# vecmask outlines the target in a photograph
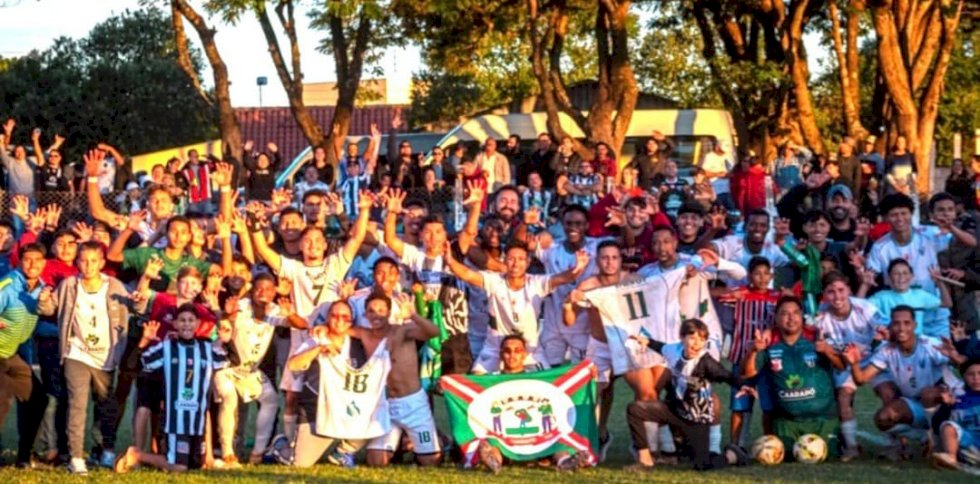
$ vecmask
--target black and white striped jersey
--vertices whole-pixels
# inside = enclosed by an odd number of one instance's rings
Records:
[[[163,375],[165,411],[164,430],[167,434],[203,436],[206,411],[213,371],[225,367],[227,363],[226,355],[221,345],[213,345],[211,341],[168,339],[146,350],[142,355],[143,371],[148,373],[159,372]]]

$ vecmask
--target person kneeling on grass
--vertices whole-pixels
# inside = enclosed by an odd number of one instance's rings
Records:
[[[949,387],[959,387],[960,383],[950,371],[948,354],[955,354],[951,342],[948,346],[938,346],[936,340],[916,335],[915,310],[909,306],[901,305],[891,310],[890,341],[878,347],[866,367],[861,368],[861,350],[853,345],[849,345],[844,352],[844,357],[850,365],[854,381],[860,385],[870,381],[880,374],[887,373],[899,391],[893,399],[885,401],[874,417],[876,427],[890,435],[893,444],[881,453],[880,457],[893,461],[906,460],[911,457],[906,445],[910,437],[918,437],[924,441],[928,436],[929,422],[941,403],[943,393]]]
[[[224,349],[221,343],[195,339],[195,333],[200,323],[195,306],[189,303],[179,307],[173,325],[177,338],[169,338],[145,350],[141,356],[143,371],[147,373],[162,373],[165,394],[165,414],[163,430],[166,434],[166,454],[156,454],[142,451],[136,446],[130,446],[125,453],[116,459],[114,467],[116,473],[125,473],[143,464],[171,472],[183,472],[201,467],[205,449],[211,445],[206,416],[213,371],[224,367],[227,361]],[[150,321],[144,327],[140,348],[145,348],[148,343],[157,339],[160,322]]]
[[[499,353],[500,359],[500,369],[499,374],[515,374],[528,373],[524,363],[527,356],[527,344],[521,335],[512,334],[503,337],[500,343]],[[553,456],[544,458],[539,464],[549,465],[548,459],[553,460],[557,471],[573,471],[588,465],[588,455],[580,452],[572,455],[565,451],[558,451]],[[501,470],[505,460],[499,449],[490,444],[486,439],[479,443],[477,451],[480,462],[495,474]]]
[[[791,449],[799,437],[806,434],[816,434],[825,439],[829,453],[836,455],[838,448],[839,423],[836,417],[836,403],[832,370],[845,368],[845,364],[819,333],[815,343],[803,338],[803,304],[798,298],[790,296],[781,297],[776,306],[775,327],[782,341],[770,345],[771,335],[766,332],[756,332],[753,345],[743,362],[743,378],[750,379],[761,373],[766,379],[773,396],[773,432],[783,443],[785,449]]]
[[[959,469],[962,462],[972,466],[980,466],[980,358],[973,358],[960,365],[960,371],[965,383],[965,393],[956,397],[949,389],[943,393],[943,402],[952,406],[949,417],[942,422],[939,428],[940,442],[942,446],[942,452],[937,452],[932,455],[934,465],[944,468]]]
[[[746,458],[743,450],[731,444],[723,457],[720,451],[721,435],[720,428],[714,429],[720,422],[720,401],[711,386],[711,382],[723,382],[733,386],[738,385],[738,377],[725,368],[706,350],[709,333],[707,325],[698,319],[690,319],[683,322],[680,327],[681,343],[666,344],[639,336],[634,336],[640,343],[662,354],[666,360],[671,379],[667,401],[632,401],[627,408],[627,419],[636,453],[637,463],[626,468],[632,470],[651,470],[654,466],[654,460],[648,445],[647,422],[653,422],[655,426],[666,424],[680,430],[692,447],[695,470],[708,470],[734,464],[744,465]],[[744,386],[737,394],[754,393],[754,389]]]

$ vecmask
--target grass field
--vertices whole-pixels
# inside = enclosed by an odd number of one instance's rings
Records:
[[[372,469],[362,465],[351,471],[324,464],[301,470],[276,465],[248,466],[239,471],[195,472],[179,476],[166,474],[153,470],[141,470],[119,477],[106,470],[91,470],[89,480],[146,483],[148,479],[200,483],[217,480],[241,482],[374,482],[378,483],[411,482],[441,483],[446,482],[600,482],[604,483],[645,481],[698,483],[711,482],[942,482],[978,482],[977,477],[965,473],[934,470],[923,460],[894,464],[874,460],[873,453],[878,447],[868,437],[861,441],[866,453],[861,459],[847,464],[832,461],[817,465],[785,464],[774,467],[755,465],[707,473],[694,472],[684,467],[661,467],[648,474],[635,474],[622,471],[621,466],[631,463],[628,452],[629,438],[625,420],[625,405],[632,396],[624,382],[618,382],[610,427],[615,439],[607,462],[599,467],[572,474],[559,474],[554,469],[517,466],[506,467],[497,477],[483,471],[465,471],[448,464],[436,469],[423,469],[412,466],[400,465],[384,469]],[[82,482],[84,478],[72,477],[65,469],[23,471],[5,467],[0,470],[0,484],[25,483]],[[864,387],[857,395],[857,408],[860,429],[872,438],[877,435],[870,420],[878,403],[872,392]],[[3,427],[3,445],[5,449],[15,448],[16,442],[15,414],[13,410]],[[131,440],[128,413],[132,410],[127,407],[127,417],[119,433],[117,449],[122,451]],[[436,411],[441,429],[447,429],[445,409],[441,399],[436,400]],[[760,433],[757,414],[752,425],[753,435]],[[13,454],[9,450],[4,453],[4,461],[13,462]],[[726,442],[728,416],[726,411],[723,428]],[[722,389],[725,404],[727,408],[727,389]]]

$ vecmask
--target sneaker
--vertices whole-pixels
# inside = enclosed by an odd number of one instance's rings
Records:
[[[846,447],[841,455],[840,460],[845,463],[849,462],[856,459],[860,456],[860,449],[856,446],[854,447]]]
[[[958,470],[960,466],[956,459],[950,454],[943,452],[938,452],[931,455],[932,465],[938,469],[947,469]]]
[[[498,450],[491,445],[488,441],[484,440],[479,445],[477,451],[479,456],[480,462],[487,466],[493,474],[498,474],[502,468],[503,463],[502,458]]]
[[[679,461],[676,451],[670,453],[661,453],[655,457],[655,461],[657,465],[664,466],[674,466],[678,465]]]
[[[614,438],[611,432],[607,431],[606,439],[599,438],[599,462],[605,462],[607,455],[612,443]]]
[[[112,451],[104,450],[99,458],[98,466],[105,468],[112,469],[115,463],[116,459],[116,454]]]
[[[558,462],[556,466],[556,471],[561,472],[573,472],[588,465],[588,458],[586,454],[581,452],[578,452],[573,455],[569,456]]]
[[[73,474],[81,476],[88,476],[88,469],[86,465],[85,459],[81,458],[71,458],[71,459],[68,465],[68,471]]]
[[[335,451],[328,456],[328,462],[335,465],[348,469],[356,468],[356,462],[353,454],[346,453],[338,451]]]
[[[738,445],[730,444],[724,448],[724,455],[728,464],[740,467],[746,465],[748,461],[748,453]]]
[[[267,455],[271,456],[275,462],[285,465],[292,465],[294,454],[292,446],[288,438],[285,435],[281,434],[275,437],[267,452]]]

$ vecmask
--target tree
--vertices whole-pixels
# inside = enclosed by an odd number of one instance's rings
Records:
[[[840,97],[845,133],[858,139],[864,138],[869,134],[861,120],[861,99],[860,50],[859,39],[862,32],[861,21],[866,11],[866,4],[864,0],[843,0],[839,3],[844,7],[838,6],[838,0],[827,0],[828,8],[827,15],[831,23],[829,31],[835,56],[840,87]],[[843,25],[844,35],[841,35]]]
[[[672,3],[658,3],[644,32],[638,48],[634,50],[633,61],[641,91],[645,93],[653,93],[675,101],[683,108],[695,108],[722,107],[722,103],[712,84],[711,75],[707,64],[701,56],[703,48],[702,39],[694,23],[681,18]]]
[[[889,126],[889,138],[893,139],[899,135],[906,136],[910,151],[914,156],[920,175],[917,179],[918,191],[924,195],[928,193],[930,182],[928,175],[933,146],[933,141],[945,75],[950,63],[964,1],[941,0],[903,1],[879,0],[872,3],[872,16],[877,42],[878,73],[884,87],[876,98],[886,100],[881,105]]]
[[[187,40],[180,20],[181,16],[189,22],[197,33],[202,44],[213,74],[214,88],[213,95],[215,99],[219,115],[219,127],[225,156],[238,160],[243,160],[243,142],[240,127],[231,103],[229,87],[230,83],[227,67],[222,58],[215,42],[216,29],[210,26],[198,12],[184,0],[171,0],[172,21],[174,38],[177,46],[187,46]],[[193,73],[186,71],[186,49],[181,49],[179,53],[181,57],[179,65],[184,68],[188,78],[194,78]]]
[[[100,22],[83,39],[58,38],[49,49],[13,59],[0,59],[0,115],[14,117],[24,127],[40,126],[48,134],[61,133],[67,137],[66,154],[69,159],[79,159],[87,147],[99,142],[109,142],[127,153],[141,153],[209,139],[216,135],[214,110],[199,96],[193,84],[175,62],[178,56],[168,17],[160,9],[151,8],[127,12]],[[198,79],[203,65],[198,52],[189,50],[187,56],[191,70]],[[17,142],[26,142],[29,129],[21,129]]]

